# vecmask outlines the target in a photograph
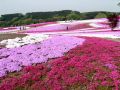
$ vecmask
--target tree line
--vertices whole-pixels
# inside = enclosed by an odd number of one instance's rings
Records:
[[[77,11],[67,10],[63,10],[61,11],[44,12],[35,12],[27,13],[24,15],[21,13],[9,14],[1,15],[0,20],[0,27],[4,27],[15,26],[25,25],[38,23],[47,22],[59,21],[72,20],[83,20],[87,19],[100,18],[106,18],[108,14],[109,15],[110,13],[114,13],[112,12],[107,12],[103,11],[95,12],[87,12],[81,13]],[[118,13],[119,14],[120,16],[120,13]]]

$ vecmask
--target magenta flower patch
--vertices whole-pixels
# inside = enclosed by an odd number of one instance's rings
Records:
[[[7,89],[13,90],[17,89],[22,90],[26,89],[27,90],[60,90],[82,90],[80,89],[87,90],[119,90],[120,88],[120,42],[115,42],[107,40],[96,38],[86,38],[86,40],[83,45],[79,45],[76,47],[70,50],[63,56],[50,61],[46,63],[37,64],[36,66],[28,66],[23,69],[19,75],[18,77],[17,73],[13,76],[9,76],[1,80],[0,89],[1,90],[9,90]],[[43,42],[47,44],[43,47],[45,48],[48,45],[46,40],[45,42]],[[53,41],[49,42],[52,46]],[[43,54],[47,56],[47,52]],[[32,48],[34,51],[35,53],[35,48]],[[53,51],[57,50],[57,48],[53,48],[56,49]],[[38,56],[36,52],[36,57]],[[63,46],[67,46],[66,44]],[[34,61],[38,61],[37,59]],[[54,40],[56,41],[55,37]],[[66,37],[67,36],[63,37],[66,38]],[[63,38],[58,38],[61,39]],[[63,39],[66,40],[68,39]],[[68,46],[71,47],[73,46]]]

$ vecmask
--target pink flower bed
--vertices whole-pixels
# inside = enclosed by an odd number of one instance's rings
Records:
[[[77,24],[70,28],[72,30],[79,29],[92,28],[94,28],[88,24],[90,23],[86,23],[84,24]]]
[[[55,31],[59,30],[57,31],[64,30],[67,28],[67,25],[61,24],[55,24],[57,25],[53,25],[42,27],[33,28],[33,29],[26,31],[24,31],[28,33],[31,32],[46,32],[47,30],[47,32],[51,31]]]
[[[39,63],[46,62],[49,60],[47,59],[59,57],[63,56],[64,53],[69,51],[71,49],[77,46],[78,45],[82,45],[82,43],[86,40],[79,38],[75,37],[63,36],[54,36],[54,37],[47,40],[40,42],[42,43],[37,43],[24,46],[16,48],[11,49],[3,48],[5,49],[0,49],[0,77],[5,76],[8,72],[12,72],[19,71],[21,70],[23,66],[29,66],[33,64]]]
[[[52,24],[56,24],[58,22],[44,22],[44,23],[32,24],[26,26],[31,27],[37,27],[47,25]]]
[[[0,27],[0,30],[4,29]]]
[[[74,22],[63,24],[49,25],[51,26],[40,27],[34,28],[30,30],[24,31],[21,33],[33,33],[48,32],[57,32],[66,31],[79,30],[77,29],[82,30],[84,29],[86,32],[86,28],[90,28],[89,29],[91,28],[91,32],[93,30],[98,30],[98,29],[102,31],[106,31],[103,29],[107,29],[110,27],[107,25],[107,21],[103,22],[92,22],[91,20],[91,23],[95,24],[94,23],[98,26],[101,26],[99,27],[91,26],[89,21],[89,23],[82,23],[75,21],[77,22]],[[102,20],[101,18],[100,20]]]
[[[13,30],[18,28],[16,27],[7,27],[5,28],[0,28],[0,31],[8,31]]]
[[[0,86],[0,90],[26,90],[120,90],[120,46],[120,42],[115,42],[107,40],[96,38],[85,38],[87,39],[85,43],[82,45],[78,46],[75,48],[71,50],[63,56],[59,58],[52,60],[46,63],[39,64],[35,66],[29,66],[24,68],[21,73],[17,73],[5,79],[2,79],[1,82]]]
[[[88,24],[80,24],[76,23],[78,24],[59,24],[42,27],[39,27],[31,29],[31,30],[24,31],[21,33],[33,33],[46,32],[57,32],[64,31],[69,31],[79,29],[92,28],[94,27],[92,27]],[[68,26],[68,30],[67,29]]]
[[[17,27],[8,27],[8,31],[10,29],[17,29]],[[7,29],[6,28],[6,30],[7,30]]]
[[[44,23],[40,23],[36,24],[26,25],[28,27],[37,27],[46,25],[55,24],[58,22],[46,22]],[[3,27],[5,28],[0,28],[0,31],[7,31],[10,30],[8,31],[20,28],[18,27]]]

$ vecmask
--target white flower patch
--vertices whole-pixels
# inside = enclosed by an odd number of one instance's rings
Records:
[[[12,48],[19,47],[25,45],[34,43],[39,42],[40,42],[49,38],[50,38],[49,35],[37,34],[33,34],[35,35],[29,35],[25,37],[22,38],[18,38],[18,37],[14,39],[10,39],[4,40],[0,42],[1,45],[4,45],[8,48]]]
[[[89,25],[96,28],[107,27],[108,27],[110,26],[98,23],[90,23]]]

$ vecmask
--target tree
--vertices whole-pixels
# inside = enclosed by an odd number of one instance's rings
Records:
[[[119,21],[119,17],[118,17],[117,13],[113,13],[109,15],[107,15],[107,20],[108,18],[109,25],[111,28],[111,30],[114,30],[115,27],[117,27]]]
[[[98,13],[95,17],[96,18],[106,18],[107,17],[105,13],[100,13],[102,12]]]
[[[116,5],[120,6],[120,2]]]
[[[14,14],[9,14],[1,15],[2,21],[8,21],[12,20],[12,19],[17,17],[20,18],[24,17],[25,16],[20,13],[16,13]]]
[[[74,12],[71,12],[71,13],[67,15],[67,19],[70,20],[79,20],[80,19],[80,15]]]

